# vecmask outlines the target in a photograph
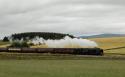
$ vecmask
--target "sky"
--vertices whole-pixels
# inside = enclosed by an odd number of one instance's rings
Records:
[[[28,32],[55,32],[72,34],[77,36],[78,35],[101,34],[99,33],[120,33],[124,34],[125,32],[125,0],[0,0],[0,37],[2,37],[6,35],[9,35],[13,33]]]

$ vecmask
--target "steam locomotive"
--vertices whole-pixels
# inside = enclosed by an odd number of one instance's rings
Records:
[[[4,52],[17,53],[43,53],[58,54],[66,54],[81,55],[98,55],[102,56],[103,54],[103,50],[99,48],[0,48],[0,52]]]

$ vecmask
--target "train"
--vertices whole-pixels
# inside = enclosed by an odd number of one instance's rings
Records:
[[[104,53],[103,54],[103,49],[99,48],[0,48],[0,52],[4,52],[15,53],[43,53],[58,54],[65,54],[80,55],[98,55],[102,56]]]

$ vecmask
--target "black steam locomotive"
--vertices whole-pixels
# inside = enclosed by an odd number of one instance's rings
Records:
[[[15,53],[13,52],[18,53],[43,53],[58,54],[66,54],[81,55],[101,55],[99,56],[103,55],[103,50],[99,48],[0,48],[0,52],[6,52]]]

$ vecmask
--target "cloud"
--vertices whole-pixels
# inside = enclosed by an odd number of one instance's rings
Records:
[[[40,32],[38,31],[50,32],[54,32],[67,33],[79,35],[82,34],[87,34],[106,33],[124,33],[125,31],[125,26],[124,28],[125,22],[124,23],[125,17],[125,5],[124,7],[125,1],[123,0],[10,0],[0,0],[0,30],[1,36],[8,34],[19,32],[24,32],[35,31]]]

